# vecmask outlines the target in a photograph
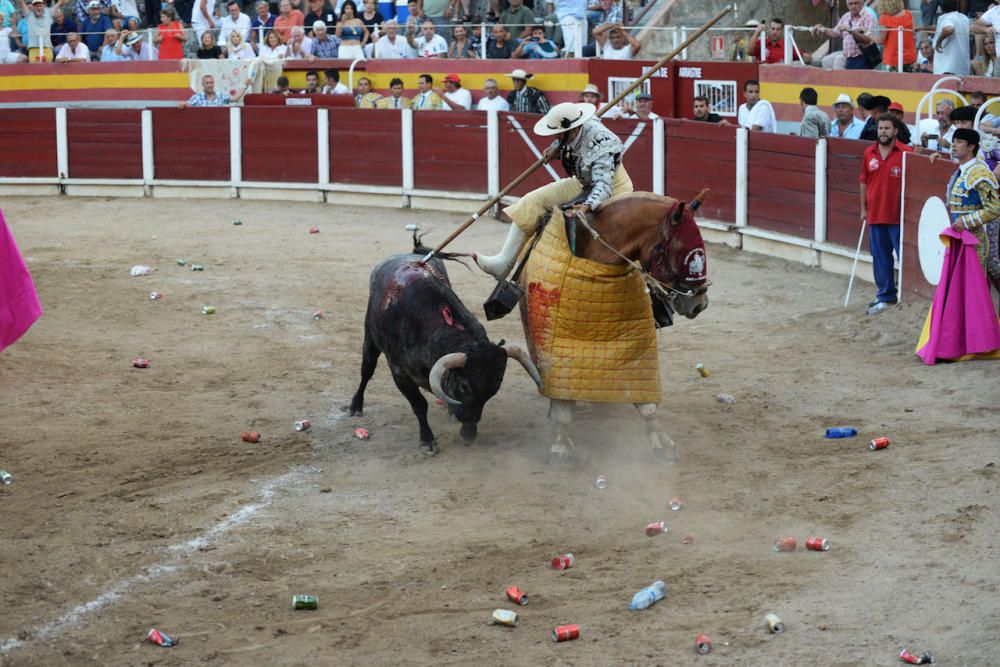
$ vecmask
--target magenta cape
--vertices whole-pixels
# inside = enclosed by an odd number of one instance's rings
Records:
[[[27,331],[43,312],[31,277],[23,259],[0,211],[0,351],[14,343]]]
[[[939,360],[962,360],[972,358],[1000,358],[1000,321],[994,309],[985,273],[976,254],[977,238],[966,230],[958,231],[949,227],[940,233],[941,242],[947,246],[940,280],[935,292],[932,306],[916,349],[917,355],[927,364],[933,365]]]

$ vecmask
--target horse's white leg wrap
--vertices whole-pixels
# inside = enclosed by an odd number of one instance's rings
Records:
[[[573,420],[575,405],[575,401],[551,400],[550,405],[549,418],[556,423],[556,438],[551,449],[551,453],[557,456],[569,456],[575,446],[569,433]]]
[[[646,424],[647,435],[654,454],[664,454],[669,458],[675,458],[676,454],[675,443],[665,432],[656,417],[657,408],[656,404],[644,403],[646,404],[635,404],[635,406],[644,420]]]
[[[516,224],[512,224],[502,248],[499,254],[491,256],[476,254],[474,258],[478,266],[484,271],[498,278],[513,265],[516,259],[517,253],[526,235]]]

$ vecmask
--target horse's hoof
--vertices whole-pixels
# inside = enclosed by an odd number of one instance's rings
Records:
[[[675,464],[678,460],[676,449],[663,447],[652,447],[652,458],[659,463],[668,464]]]
[[[436,455],[438,450],[435,441],[429,442],[422,442],[420,445],[420,452],[429,457],[432,457]]]
[[[574,463],[574,458],[572,453],[567,451],[554,451],[550,451],[548,462],[551,464],[561,464],[566,465]]]

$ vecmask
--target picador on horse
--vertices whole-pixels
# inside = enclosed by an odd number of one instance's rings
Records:
[[[655,323],[649,296],[667,319],[670,308],[691,319],[707,306],[707,267],[703,242],[692,212],[700,198],[690,207],[675,199],[649,193],[633,193],[633,185],[622,163],[624,148],[621,140],[595,117],[596,107],[585,103],[563,103],[552,108],[533,128],[537,135],[557,137],[543,155],[546,162],[559,157],[570,176],[536,189],[505,210],[513,224],[498,255],[473,255],[479,268],[500,279],[521,259],[517,274],[525,295],[519,304],[530,354],[542,378],[541,393],[551,400],[550,415],[558,429],[550,454],[555,461],[569,460],[573,447],[570,429],[576,400],[635,404],[646,424],[650,444],[654,454],[674,459],[674,444],[656,420],[656,406],[662,400]]]

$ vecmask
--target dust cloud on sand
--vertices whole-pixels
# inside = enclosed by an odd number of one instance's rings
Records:
[[[681,452],[678,465],[660,466],[649,458],[642,421],[631,406],[581,405],[575,430],[577,464],[549,466],[547,407],[522,369],[511,363],[500,394],[487,405],[478,442],[466,448],[442,408],[430,406],[441,452],[430,460],[419,453],[417,424],[382,360],[367,393],[363,418],[344,411],[356,387],[369,271],[382,257],[410,249],[406,224],[419,223],[435,243],[463,219],[460,215],[279,202],[13,198],[3,201],[6,216],[34,275],[46,313],[25,338],[0,355],[0,465],[14,474],[14,484],[0,488],[0,647],[0,664],[450,664],[895,665],[900,648],[934,652],[943,665],[995,665],[1000,623],[997,595],[998,366],[988,361],[923,367],[912,352],[927,304],[910,302],[871,319],[862,314],[870,289],[860,286],[849,309],[840,308],[847,280],[811,268],[710,246],[711,306],[694,321],[680,320],[659,339],[665,395],[660,418]],[[456,243],[454,250],[494,252],[508,228],[484,218]],[[494,283],[455,264],[448,269],[459,294],[476,313]],[[512,583],[530,595],[516,629],[488,625],[493,608],[512,608],[502,593]],[[828,537],[831,551],[775,554],[771,542],[783,535]],[[626,610],[633,593],[656,578],[668,583],[668,597],[645,613]],[[493,339],[524,342],[519,321],[513,316],[486,325]],[[153,626],[181,639],[177,647],[164,650],[143,640]],[[550,629],[565,622],[581,625],[578,641],[555,644]],[[292,612],[289,599],[300,592],[319,595],[318,611]],[[856,425],[859,438],[824,440],[826,426]],[[696,657],[693,638],[700,631],[713,637],[714,653]],[[567,551],[577,556],[574,568],[555,573],[549,561]],[[781,615],[787,630],[770,636],[763,623],[768,611]],[[869,452],[866,441],[885,434],[893,440],[888,450]],[[646,538],[645,524],[667,520],[668,534]],[[157,268],[149,277],[129,277],[135,263]],[[259,445],[240,441],[244,429],[262,433]],[[680,513],[666,507],[674,494],[686,500]],[[177,258],[206,265],[202,273],[178,265]],[[292,424],[305,417],[314,427],[298,434]],[[719,391],[736,396],[733,406],[715,401]],[[140,354],[151,361],[148,370],[130,367]],[[353,437],[358,426],[371,430],[368,442]],[[699,360],[712,372],[704,379],[693,370]],[[610,479],[604,491],[594,485],[599,473]]]

